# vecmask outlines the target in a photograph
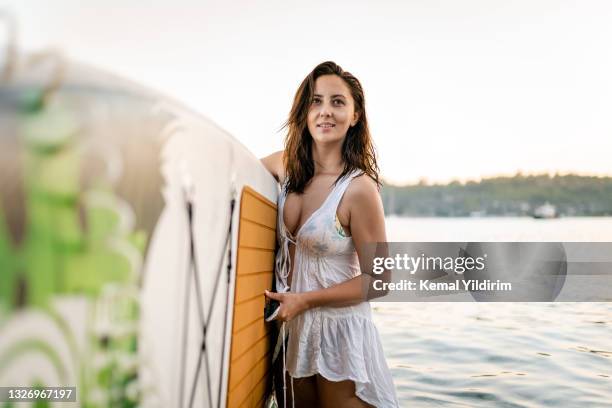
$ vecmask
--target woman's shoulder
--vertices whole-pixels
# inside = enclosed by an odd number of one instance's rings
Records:
[[[381,201],[378,184],[367,174],[362,172],[353,178],[347,188],[344,194],[345,195],[344,200],[351,204],[350,207],[354,210],[359,210],[368,208],[377,207]]]
[[[378,185],[374,179],[364,172],[360,172],[353,178],[348,187],[345,194],[350,196],[354,199],[370,199],[379,197],[379,190]]]
[[[363,239],[377,241],[385,241],[384,222],[384,209],[377,182],[367,174],[363,173],[353,178],[345,192],[346,210],[350,221],[351,233],[355,242],[363,242]]]
[[[284,181],[285,175],[283,161],[284,151],[282,150],[273,153],[267,156],[260,159],[265,168],[272,174],[277,181],[281,183]]]

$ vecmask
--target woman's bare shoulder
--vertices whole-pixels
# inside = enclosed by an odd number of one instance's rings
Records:
[[[357,200],[361,200],[376,201],[380,199],[379,189],[377,184],[371,177],[364,173],[354,178],[347,189],[346,194],[350,196],[351,199]]]
[[[345,199],[349,205],[349,211],[352,213],[357,213],[362,212],[369,213],[372,211],[378,212],[382,211],[382,201],[377,183],[372,178],[366,174],[363,174],[356,177],[352,180],[345,193]]]
[[[284,151],[281,150],[260,159],[265,168],[273,175],[276,180],[282,183],[284,179],[284,168],[283,161]]]
[[[351,232],[355,242],[384,242],[386,239],[383,202],[380,195],[377,183],[369,176],[365,174],[355,177],[352,181],[345,192],[348,208]]]

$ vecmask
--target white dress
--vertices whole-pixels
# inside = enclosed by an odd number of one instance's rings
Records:
[[[290,321],[288,326],[287,370],[293,378],[306,377],[318,374],[331,381],[351,380],[355,382],[357,397],[376,407],[399,407],[393,381],[385,360],[378,332],[372,320],[369,301],[346,307],[320,307],[307,310]],[[286,185],[282,188],[278,203],[278,236],[280,248],[276,258],[276,283],[278,292],[288,291],[287,279],[291,266],[289,251],[289,242],[296,243],[291,292],[303,292],[323,289],[346,281],[360,274],[359,262],[351,237],[345,237],[336,228],[336,213],[339,202],[352,179],[362,173],[355,170],[336,184],[322,205],[304,223],[294,238],[285,226],[283,215],[286,194]]]

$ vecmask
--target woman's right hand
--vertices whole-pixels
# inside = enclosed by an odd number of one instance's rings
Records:
[[[268,298],[277,301],[281,304],[275,320],[289,321],[300,314],[309,309],[309,306],[305,296],[301,293],[280,293],[270,292],[266,290],[264,295]]]

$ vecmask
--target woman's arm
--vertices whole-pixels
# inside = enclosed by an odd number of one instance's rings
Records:
[[[283,157],[284,151],[278,151],[270,155],[260,159],[265,168],[271,173],[278,182],[282,182],[284,178],[284,172]]]
[[[385,256],[374,252],[374,243],[386,242],[386,235],[382,202],[375,183],[368,176],[362,176],[355,179],[345,194],[343,200],[350,200],[350,219],[349,223],[352,236],[362,270],[362,274],[345,282],[320,290],[298,293],[278,293],[266,292],[266,296],[282,303],[277,319],[288,321],[308,309],[323,306],[333,306],[338,307],[356,304],[373,297],[370,290],[371,270],[364,273],[364,268],[371,268],[373,256]],[[377,293],[378,297],[385,293]],[[386,247],[382,250],[386,252]]]

